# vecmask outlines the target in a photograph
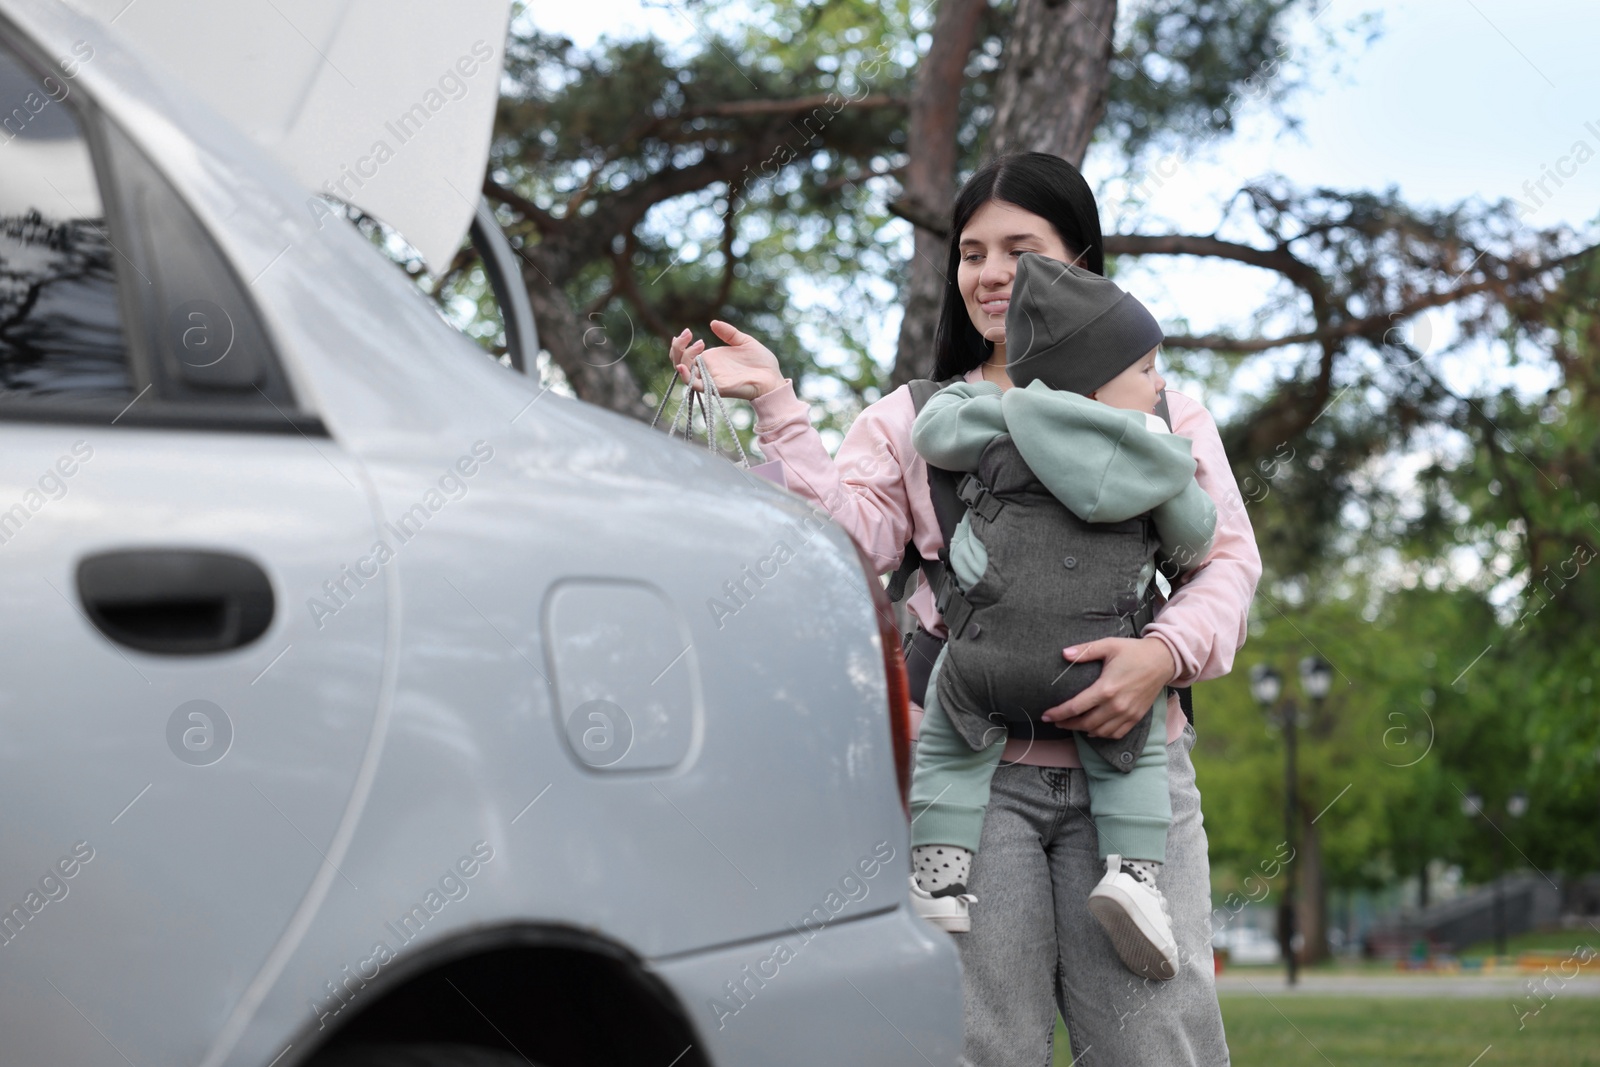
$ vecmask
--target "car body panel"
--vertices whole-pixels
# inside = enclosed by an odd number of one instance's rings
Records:
[[[418,947],[504,918],[580,926],[654,959],[785,930],[825,899],[828,890],[793,872],[820,871],[836,884],[881,842],[892,854],[869,903],[880,911],[902,902],[906,861],[905,826],[893,782],[881,657],[872,609],[853,550],[835,527],[818,525],[795,500],[737,474],[723,461],[680,448],[721,490],[700,483],[673,489],[592,462],[579,474],[560,458],[560,442],[523,454],[502,439],[454,498],[400,545],[397,521],[452,465],[369,465],[380,491],[400,589],[400,673],[382,763],[351,851],[340,863],[365,893],[336,882],[251,1028],[272,1039],[335,1008],[343,967],[380,957],[380,941],[398,956],[404,930],[386,926],[480,840],[494,851],[464,898],[443,909],[415,942]],[[636,666],[646,681],[692,670],[705,723],[685,759],[665,768],[635,770],[627,759],[599,771],[573,756],[548,676],[560,669],[545,655],[541,607],[552,588],[595,577],[652,587],[676,609],[690,642],[682,660],[665,653]],[[703,602],[743,565],[770,556],[776,531],[797,549],[793,557],[721,630]],[[818,527],[808,540],[782,530],[803,516]],[[561,410],[540,400],[524,417]],[[269,1050],[250,1043],[241,1064]],[[626,685],[599,692],[625,702]],[[773,802],[781,797],[805,797],[805,805]],[[597,510],[597,497],[623,506]],[[501,546],[519,546],[509,563]]]
[[[364,548],[373,535],[368,498],[297,438],[216,433],[189,434],[179,449],[159,430],[26,425],[5,427],[0,469],[0,502],[20,502],[51,471],[72,470],[48,485],[61,488],[0,546],[0,599],[25,629],[0,645],[0,719],[5,725],[0,772],[11,800],[0,826],[0,851],[7,875],[5,906],[24,905],[45,872],[81,840],[93,856],[0,949],[0,1026],[7,1062],[96,1062],[109,1048],[67,1057],[51,1035],[72,1035],[83,1027],[77,1011],[117,1027],[116,1045],[139,1062],[198,1061],[219,1018],[231,1010],[316,883],[341,877],[328,861],[377,717],[388,611],[382,587],[351,607],[340,631],[324,633],[291,606],[327,579],[326,552]],[[165,656],[119,648],[91,625],[78,598],[75,570],[84,557],[108,550],[157,547],[227,551],[259,562],[273,583],[278,612],[266,633],[247,648],[210,656]],[[182,711],[202,701],[202,719]]]
[[[948,964],[950,937],[901,908],[866,920],[819,927],[799,924],[779,937],[660,964],[660,972],[687,1003],[714,1062],[762,1064],[766,1067],[811,1067],[819,1063],[922,1066],[961,1063],[960,1019],[962,996],[959,972]],[[879,892],[896,899],[904,883],[903,875],[868,892],[864,904]]]
[[[301,210],[306,192],[221,118],[156,78],[102,25],[40,0],[0,0],[47,54],[94,43],[77,83],[157,163],[248,283],[295,393],[332,439],[277,434],[259,455],[278,472],[247,465],[220,497],[257,490],[258,537],[310,507],[354,524],[337,538],[315,524],[297,530],[294,574],[280,588],[279,616],[305,636],[258,684],[311,689],[347,669],[328,660],[347,649],[372,706],[292,812],[322,855],[281,883],[261,880],[273,903],[252,912],[256,940],[221,972],[196,962],[196,978],[214,986],[179,1011],[164,1001],[134,1019],[124,974],[84,980],[36,1039],[82,1063],[119,1062],[125,1039],[150,1061],[250,1065],[299,1063],[392,961],[488,928],[539,923],[589,930],[681,981],[694,1026],[708,1025],[701,994],[731,945],[763,943],[823,908],[828,930],[816,976],[862,974],[864,991],[924,1049],[957,1047],[955,949],[906,913],[907,829],[895,779],[883,651],[866,576],[849,538],[806,503],[712,454],[549,390],[496,364],[458,333],[349,226]],[[157,497],[225,433],[100,428],[109,455],[140,434],[154,481],[129,478],[127,494]],[[216,872],[248,872],[284,819],[265,806],[206,858]],[[640,745],[612,763],[581,751],[594,700],[621,707]],[[126,859],[151,886],[172,886],[191,876],[185,864],[161,865],[158,851]],[[200,771],[256,767],[259,735],[240,732],[226,760]],[[795,1011],[832,1005],[841,987],[792,982]],[[112,949],[81,948],[83,959],[138,958],[130,933],[106,930]],[[266,488],[300,479],[327,494],[296,499]],[[118,538],[165,542],[173,531],[132,525]],[[606,627],[606,605],[635,603],[638,615]],[[770,1063],[735,1041],[721,1062]],[[32,1026],[0,1002],[0,1034]],[[240,662],[276,651],[267,635]],[[5,449],[24,431],[0,422]],[[172,775],[195,771],[167,752]],[[105,655],[95,672],[124,669]],[[874,931],[857,948],[849,930]],[[104,508],[81,522],[113,521]]]

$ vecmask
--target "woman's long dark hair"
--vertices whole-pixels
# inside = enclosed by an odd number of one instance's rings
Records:
[[[1002,156],[985,164],[964,184],[955,201],[951,222],[944,294],[935,339],[934,379],[940,381],[969,372],[987,359],[993,348],[973,326],[958,285],[959,244],[962,231],[979,208],[991,201],[1003,201],[1047,219],[1081,266],[1103,275],[1104,261],[1101,229],[1095,197],[1079,170],[1061,158],[1041,152]]]

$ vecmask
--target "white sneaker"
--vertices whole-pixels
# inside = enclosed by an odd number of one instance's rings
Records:
[[[977,901],[976,896],[965,892],[944,896],[936,897],[918,885],[916,878],[911,876],[911,902],[914,913],[948,932],[969,932],[971,927],[969,906]]]
[[[1110,937],[1114,949],[1127,967],[1137,975],[1165,981],[1174,978],[1178,971],[1178,955],[1167,902],[1157,887],[1123,871],[1121,856],[1112,854],[1107,859],[1107,873],[1088,896],[1088,908]]]

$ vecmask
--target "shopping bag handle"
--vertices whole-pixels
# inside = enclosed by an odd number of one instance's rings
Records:
[[[726,426],[738,453],[738,466],[749,467],[749,461],[720,393],[702,355],[696,355],[690,365],[690,380],[686,384],[686,394],[674,412],[667,429],[669,436],[676,436],[681,431],[685,441],[691,440],[694,409],[698,405],[706,431],[707,447],[711,452],[718,452],[716,442],[718,417]],[[679,376],[674,373],[651,422],[652,429],[656,426],[678,383]],[[697,374],[702,384],[702,391],[695,391],[692,383]]]

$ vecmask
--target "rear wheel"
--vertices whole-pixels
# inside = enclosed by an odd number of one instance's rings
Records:
[[[530,1067],[530,1061],[517,1054],[475,1046],[451,1044],[392,1044],[358,1043],[333,1047],[316,1055],[305,1067]]]

